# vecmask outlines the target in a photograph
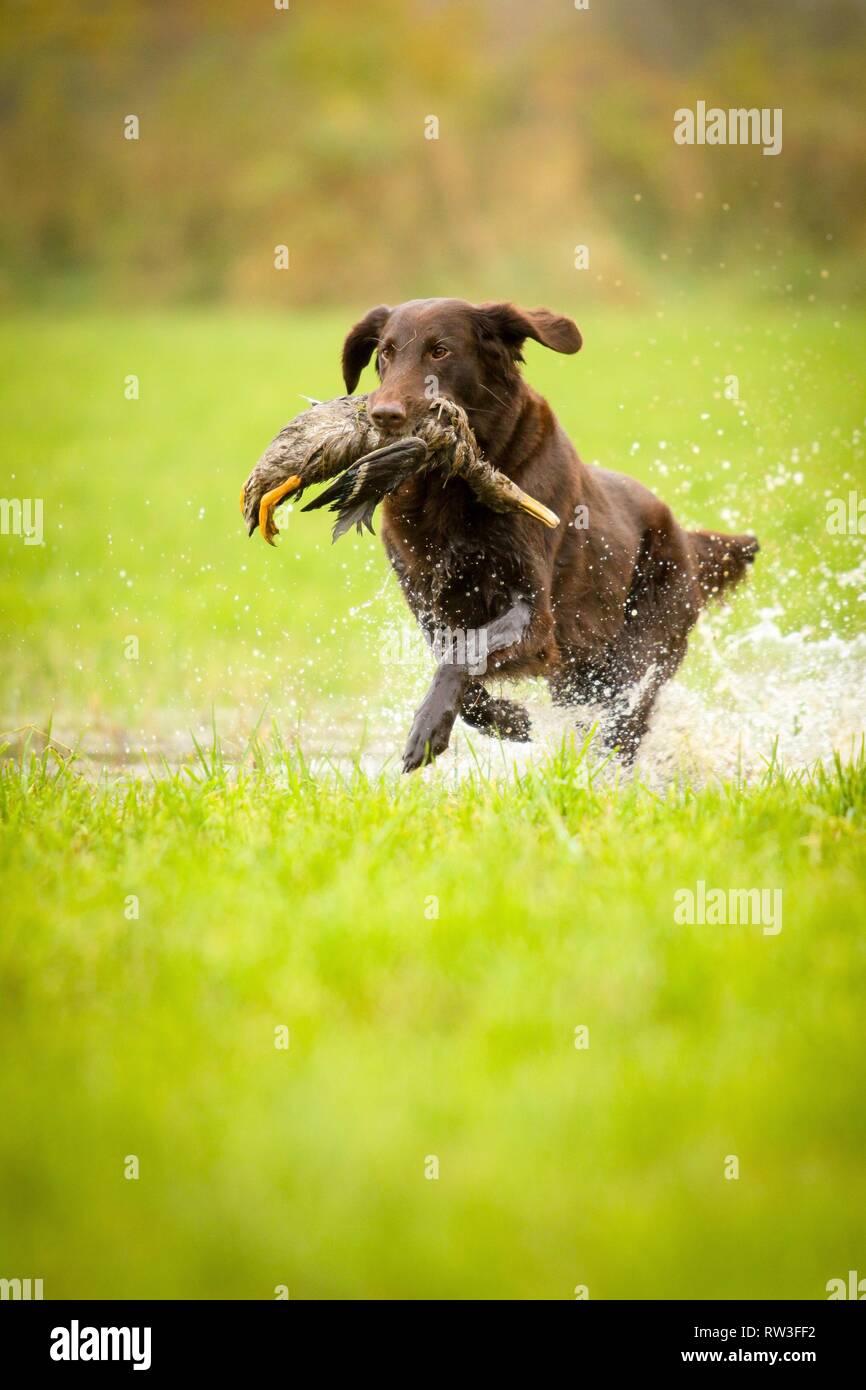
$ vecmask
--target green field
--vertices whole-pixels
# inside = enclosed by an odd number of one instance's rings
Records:
[[[4,497],[44,498],[45,545],[0,536],[0,708],[7,758],[0,783],[0,1046],[0,1277],[43,1277],[46,1297],[275,1297],[446,1297],[595,1298],[825,1297],[826,1281],[863,1266],[866,1233],[864,1049],[866,762],[854,737],[862,706],[863,538],[827,535],[826,500],[863,486],[863,318],[841,308],[754,307],[676,298],[632,313],[597,305],[577,317],[587,344],[577,359],[528,348],[527,374],[548,396],[585,458],[641,476],[690,524],[756,530],[764,546],[752,579],[694,648],[676,682],[675,709],[700,712],[701,777],[670,719],[658,754],[630,780],[596,765],[580,734],[511,769],[512,748],[462,740],[460,756],[408,780],[395,773],[424,664],[382,665],[381,629],[402,616],[378,542],[349,535],[332,549],[326,517],[290,515],[277,552],[243,535],[236,494],[257,454],[303,400],[339,391],[339,340],[352,317],[248,317],[187,312],[137,317],[10,318],[0,331]],[[782,890],[783,928],[677,924],[673,895],[697,885]],[[753,739],[742,776],[736,774],[744,720]],[[124,399],[127,376],[139,377],[139,400]],[[839,742],[821,769],[808,754]]]

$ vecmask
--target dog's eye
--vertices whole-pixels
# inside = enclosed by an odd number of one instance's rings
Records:
[[[431,351],[431,357],[437,360],[449,355],[449,350],[442,344],[437,344]]]
[[[379,355],[380,361],[384,361],[386,362],[390,360],[393,354],[393,350],[391,346],[387,345],[380,348]]]

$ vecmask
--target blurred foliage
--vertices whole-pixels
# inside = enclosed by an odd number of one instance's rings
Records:
[[[368,0],[362,7],[347,0],[292,0],[288,11],[246,0],[191,0],[174,7],[152,0],[95,0],[47,6],[4,0],[0,63],[0,297],[10,300],[178,301],[289,304],[396,299],[416,293],[575,295],[574,246],[590,246],[590,269],[580,274],[580,290],[632,300],[655,275],[694,273],[770,291],[810,293],[824,276],[840,294],[859,290],[857,260],[866,226],[862,51],[866,17],[861,0],[731,0],[707,6],[688,0],[608,0],[578,11],[569,0]],[[673,112],[702,98],[711,105],[783,108],[783,153],[768,159],[755,147],[680,147],[673,142]],[[289,272],[274,270],[274,246],[290,247]],[[124,139],[124,117],[139,116],[140,140]],[[425,139],[425,117],[440,121],[439,139]]]

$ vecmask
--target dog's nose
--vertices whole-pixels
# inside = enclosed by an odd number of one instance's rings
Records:
[[[395,430],[405,424],[407,419],[407,413],[405,407],[399,403],[394,401],[379,403],[373,407],[370,413],[372,421],[379,427],[388,430]]]

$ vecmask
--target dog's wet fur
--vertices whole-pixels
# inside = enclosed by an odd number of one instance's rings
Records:
[[[476,500],[462,479],[429,474],[410,479],[384,501],[383,541],[408,603],[429,639],[442,630],[475,632],[474,652],[487,649],[487,670],[482,677],[470,672],[457,644],[444,657],[413,723],[403,761],[410,772],[446,749],[456,717],[489,734],[524,741],[530,738],[530,720],[522,706],[488,693],[484,680],[543,675],[557,704],[603,703],[608,711],[603,736],[627,763],[635,758],[659,689],[683,660],[690,630],[707,601],[739,582],[760,547],[754,536],[683,530],[666,504],[633,478],[582,463],[549,405],[521,376],[522,346],[528,337],[559,353],[577,353],[583,342],[575,323],[546,309],[522,310],[509,303],[472,304],[458,299],[430,299],[374,308],[350,330],[342,358],[346,389],[353,393],[365,366],[374,355],[380,383],[367,402],[372,419],[396,437],[407,431],[436,394],[464,407],[485,458],[561,517],[559,528],[549,530],[528,515],[492,513]]]

